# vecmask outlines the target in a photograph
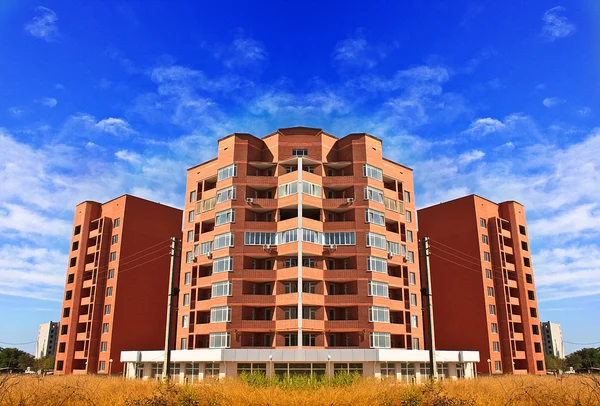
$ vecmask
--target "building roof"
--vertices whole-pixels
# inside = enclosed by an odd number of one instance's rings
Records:
[[[491,200],[481,196],[477,194],[471,194],[464,196],[453,199],[428,206],[419,209],[419,211],[435,207],[452,202],[458,201],[464,199],[474,199],[476,197],[489,202],[495,205],[500,205],[504,203],[514,203],[518,204],[522,206],[522,204],[517,201],[513,200],[504,201],[504,202],[497,203]]]
[[[104,205],[114,201],[118,199],[125,198],[141,200],[147,202],[163,206],[181,211],[182,209],[175,207],[150,200],[129,194],[124,194],[119,196],[102,203],[90,200],[86,200],[78,204],[79,205],[83,204],[84,203],[94,203],[102,205]]]

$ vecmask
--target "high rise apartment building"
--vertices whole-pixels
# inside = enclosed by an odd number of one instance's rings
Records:
[[[43,358],[47,356],[54,356],[57,346],[58,331],[59,327],[59,323],[50,321],[51,322],[45,323],[40,325],[38,331],[38,336],[36,344],[35,357],[37,359]]]
[[[496,374],[516,373],[545,374],[544,355],[531,257],[524,207],[517,202],[509,201],[498,204],[475,195],[471,195],[419,210],[419,237],[430,237],[430,261],[436,342],[438,348],[478,350],[480,354],[479,372]]]
[[[542,322],[541,325],[543,344],[545,354],[551,356],[563,359],[565,358],[564,345],[561,327],[560,324],[549,322]]]
[[[170,237],[181,238],[181,210],[128,195],[124,195],[103,204],[90,201],[83,202],[76,207],[74,221],[56,356],[55,374],[80,373],[107,374],[121,372],[120,351],[132,349],[160,349],[164,344],[170,256]]]
[[[283,129],[261,138],[248,134],[233,134],[218,141],[218,157],[188,170],[178,311],[176,349],[231,348],[287,348],[304,349],[383,348],[424,349],[412,170],[382,157],[382,141],[368,134],[351,134],[340,139],[317,129],[297,127]]]

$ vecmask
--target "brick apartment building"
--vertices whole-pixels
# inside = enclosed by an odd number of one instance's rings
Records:
[[[509,201],[498,204],[475,195],[465,197],[418,210],[419,228],[419,237],[430,237],[430,256],[435,332],[437,347],[451,350],[466,349],[479,351],[481,360],[478,366],[478,372],[499,374],[516,373],[545,374],[544,355],[534,280],[524,207],[517,202]]]
[[[124,195],[103,204],[90,201],[83,202],[76,207],[58,341],[56,355],[55,374],[86,373],[108,374],[122,371],[122,365],[119,361],[122,350],[161,348],[164,344],[170,253],[170,237],[181,238],[182,211],[177,209],[128,195]]]
[[[296,127],[279,130],[262,138],[236,133],[218,140],[218,157],[188,170],[186,193],[176,335],[172,356],[171,374],[191,377],[235,375],[241,371],[264,371],[268,374],[359,372],[373,376],[395,376],[410,379],[429,373],[424,342],[412,169],[382,157],[382,141],[368,134],[350,134],[340,139],[319,129]],[[162,351],[131,351],[122,353],[128,376],[159,377],[162,373]],[[443,352],[438,370],[445,376],[470,376],[478,354],[460,351]]]

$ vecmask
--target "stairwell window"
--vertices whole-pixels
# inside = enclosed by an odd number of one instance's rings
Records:
[[[413,242],[413,231],[409,230],[407,230],[406,234],[406,238],[407,242]]]
[[[109,280],[114,278],[114,269],[109,269],[107,273],[107,279]]]
[[[105,342],[101,342],[101,346],[100,351],[103,352],[107,352],[107,349],[108,343],[104,341]]]
[[[233,177],[237,176],[237,164],[232,164],[218,170],[218,179],[216,180],[220,181]]]
[[[412,251],[408,251],[407,254],[407,262],[409,263],[413,263],[415,262],[414,257],[414,252]]]
[[[363,164],[363,176],[372,178],[373,179],[380,181],[382,181],[382,170],[378,168],[368,164]]]
[[[412,212],[408,210],[405,211],[406,221],[410,223],[411,221],[412,223]]]
[[[106,290],[106,297],[112,297],[113,293],[113,287],[111,286],[112,287],[107,287]]]
[[[195,202],[197,198],[197,193],[194,189],[194,191],[191,191],[189,195],[189,202]]]
[[[410,272],[409,277],[409,284],[411,285],[415,285],[416,283],[416,274],[414,272]]]
[[[411,318],[411,326],[414,328],[418,328],[419,326],[418,320],[418,316],[414,315],[412,315]]]
[[[118,235],[113,235],[111,239],[111,244],[113,245],[118,243]]]
[[[186,285],[190,285],[191,283],[191,274],[190,272],[186,272],[184,276],[184,284]]]
[[[417,306],[417,295],[413,293],[411,293],[410,296],[410,302],[411,306]]]
[[[194,222],[194,216],[195,212],[193,210],[188,212],[188,222],[190,223]]]
[[[121,223],[121,222],[120,218],[115,218],[117,219],[114,219],[113,227],[115,228],[119,228]]]
[[[183,295],[182,305],[185,306],[189,306],[190,304],[190,295],[191,294],[187,293]]]
[[[218,333],[210,333],[209,346],[211,348],[229,348],[230,346],[230,333],[226,332],[222,332]]]
[[[498,334],[498,327],[497,323],[491,323],[491,332],[494,334]]]
[[[109,304],[104,306],[104,315],[110,315],[111,311],[111,305]]]
[[[117,255],[117,253],[115,252],[111,252],[110,254],[109,261],[112,262],[116,261]]]
[[[293,149],[292,152],[292,156],[296,156],[301,157],[308,156],[308,150],[306,149]]]
[[[498,342],[493,342],[493,352],[500,352],[500,343]]]
[[[491,262],[491,256],[489,252],[484,252],[484,261],[489,262]]]
[[[413,338],[413,349],[415,350],[419,350],[420,348],[419,338]]]
[[[193,242],[194,238],[194,231],[192,230],[188,230],[187,233],[187,241],[185,242]]]
[[[485,270],[486,274],[486,278],[490,280],[493,278],[492,271],[491,269],[487,269]]]
[[[486,219],[482,218],[480,218],[480,227],[486,228],[487,227],[487,223]]]
[[[182,328],[188,328],[189,326],[189,316],[187,315],[183,315],[182,318],[182,325],[181,323]]]
[[[492,287],[487,287],[487,292],[489,297],[494,297],[494,288]]]
[[[104,361],[100,361],[99,364],[98,371],[100,372],[104,372],[106,367],[106,362]]]
[[[194,258],[193,253],[192,251],[187,251],[186,254],[186,263],[192,263]]]
[[[102,328],[102,333],[105,334],[109,333],[109,323],[103,323]]]
[[[501,361],[495,361],[495,371],[497,372],[501,372],[502,370],[501,365]]]
[[[488,245],[489,245],[489,239],[487,235],[482,235],[482,243]]]
[[[496,315],[496,306],[494,305],[489,305],[489,311],[490,315]]]

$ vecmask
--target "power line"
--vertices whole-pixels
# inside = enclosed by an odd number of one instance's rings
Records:
[[[37,340],[35,341],[19,343],[0,342],[0,344],[7,345],[23,345],[35,343],[37,342]]]
[[[563,340],[564,344],[565,343],[576,345],[589,345],[600,344],[600,341],[595,342],[583,343],[577,343]]]

